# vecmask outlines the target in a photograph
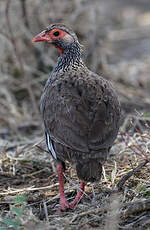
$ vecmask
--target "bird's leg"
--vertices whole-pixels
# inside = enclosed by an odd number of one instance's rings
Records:
[[[63,173],[64,169],[62,164],[58,164],[56,165],[56,169],[58,176],[59,185],[60,197],[60,203],[59,201],[60,207],[60,212],[61,210],[63,211],[69,208],[70,207],[68,201],[66,199],[64,191],[64,180]]]
[[[73,201],[69,204],[70,208],[74,209],[76,205],[77,203],[78,205],[78,202],[82,199],[84,195],[84,191],[85,185],[86,184],[83,180],[83,182],[81,182],[80,186],[80,190],[78,191],[76,196]]]

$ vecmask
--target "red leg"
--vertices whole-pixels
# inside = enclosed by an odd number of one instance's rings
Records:
[[[77,203],[78,205],[78,202],[82,199],[84,195],[84,191],[85,185],[86,184],[83,180],[83,182],[81,182],[80,186],[80,190],[78,191],[76,196],[74,200],[69,204],[70,208],[74,209],[76,205]]]
[[[63,164],[58,164],[56,165],[56,169],[58,176],[59,185],[60,197],[60,203],[59,201],[60,207],[60,212],[61,210],[63,211],[69,208],[70,206],[67,200],[66,199],[64,191],[64,180],[63,173],[64,169],[62,165]]]

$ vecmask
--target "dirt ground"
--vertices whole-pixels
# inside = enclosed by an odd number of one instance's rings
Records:
[[[127,229],[150,229],[150,104],[150,0],[109,0],[79,0],[75,1],[45,0],[21,0],[0,0],[0,129],[0,230],[15,229],[26,230],[30,229],[45,230],[65,229],[69,230],[100,229],[108,230]],[[47,150],[44,139],[43,130],[39,108],[40,98],[45,82],[56,62],[58,55],[55,49],[46,44],[32,44],[31,39],[48,25],[54,22],[62,22],[71,25],[78,36],[80,41],[84,46],[83,58],[88,67],[93,71],[101,74],[112,81],[119,95],[122,107],[122,123],[117,139],[112,147],[108,161],[104,164],[102,179],[96,184],[87,183],[85,190],[85,198],[77,205],[76,209],[56,214],[59,204],[58,182],[53,160]],[[68,162],[65,174],[65,188],[67,199],[72,200],[76,193],[79,182],[76,173]]]

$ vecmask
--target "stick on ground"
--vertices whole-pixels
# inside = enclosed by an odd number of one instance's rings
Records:
[[[147,159],[145,161],[141,163],[135,168],[122,177],[119,181],[117,185],[118,191],[122,191],[123,190],[123,186],[128,179],[138,171],[149,162]]]

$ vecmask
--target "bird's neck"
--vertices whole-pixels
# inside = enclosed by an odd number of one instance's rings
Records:
[[[82,63],[81,54],[81,48],[79,43],[75,43],[73,44],[65,49],[64,49],[62,53],[58,59],[57,63],[54,69],[54,72],[62,71],[61,70],[65,72],[66,70],[67,72],[70,68],[77,69],[78,67]]]

